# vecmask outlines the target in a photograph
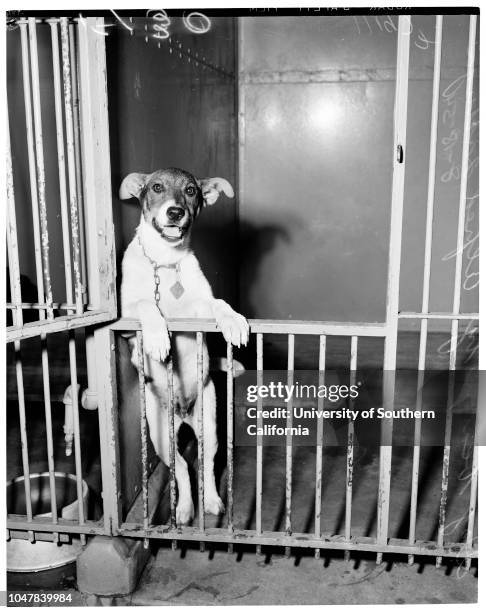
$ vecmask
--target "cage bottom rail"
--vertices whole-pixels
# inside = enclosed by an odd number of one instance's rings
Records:
[[[457,558],[478,558],[478,549],[469,549],[465,543],[456,543],[446,544],[440,547],[433,541],[420,541],[410,544],[408,540],[396,538],[390,538],[386,544],[378,544],[375,538],[363,536],[352,537],[347,541],[343,535],[323,535],[319,538],[312,534],[298,533],[289,535],[284,532],[264,531],[260,534],[253,530],[235,530],[231,532],[224,528],[207,528],[203,533],[197,527],[185,527],[173,529],[169,526],[156,526],[145,529],[136,524],[124,523],[116,531],[117,535],[136,538],[146,538],[200,542],[209,542],[225,544],[260,545],[272,546],[315,549],[344,550],[379,553],[410,554],[436,557],[439,556]]]

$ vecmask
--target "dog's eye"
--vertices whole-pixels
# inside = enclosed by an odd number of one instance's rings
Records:
[[[192,196],[194,196],[196,193],[196,188],[193,186],[191,185],[187,187],[186,190],[187,195]]]
[[[163,189],[161,184],[159,183],[155,183],[152,187],[153,191],[157,193],[160,193],[162,190]]]

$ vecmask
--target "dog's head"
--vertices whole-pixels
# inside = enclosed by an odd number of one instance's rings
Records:
[[[150,174],[138,173],[131,173],[122,182],[119,194],[120,199],[138,198],[142,208],[143,218],[145,222],[154,228],[165,242],[172,246],[179,246],[185,243],[189,236],[192,225],[203,206],[215,204],[222,192],[229,197],[233,197],[234,193],[230,183],[221,177],[197,179],[188,172],[175,168],[167,168]]]

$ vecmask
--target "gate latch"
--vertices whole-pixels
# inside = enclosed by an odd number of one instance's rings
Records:
[[[398,144],[400,145],[397,145],[397,162],[401,164],[402,163],[403,163],[404,156],[403,149],[402,145]]]

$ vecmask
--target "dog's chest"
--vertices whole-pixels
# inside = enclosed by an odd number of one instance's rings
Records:
[[[197,279],[190,269],[182,263],[180,266],[160,267],[156,268],[144,261],[143,264],[144,271],[143,280],[140,284],[140,290],[143,284],[144,299],[153,300],[160,308],[166,316],[180,317],[185,315],[189,316],[193,313],[188,312],[189,307],[198,294]]]

